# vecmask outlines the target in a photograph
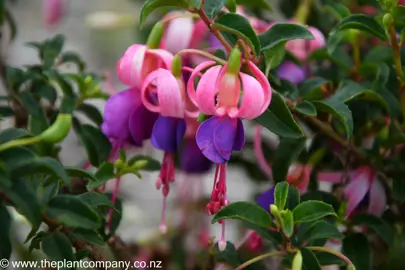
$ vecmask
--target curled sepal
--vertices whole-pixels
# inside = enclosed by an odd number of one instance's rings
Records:
[[[164,31],[164,24],[160,23],[156,23],[152,29],[147,41],[146,46],[150,49],[154,49],[158,48],[162,38]]]
[[[57,143],[63,140],[68,134],[70,130],[72,122],[72,116],[69,114],[59,114],[56,119],[54,123],[47,129],[42,133],[39,136],[40,139],[45,142],[52,143]]]

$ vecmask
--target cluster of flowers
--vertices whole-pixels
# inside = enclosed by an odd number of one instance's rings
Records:
[[[102,131],[118,148],[127,145],[142,146],[144,141],[150,139],[153,146],[164,152],[161,170],[155,186],[163,192],[163,205],[161,230],[166,231],[165,215],[166,201],[170,189],[170,185],[175,179],[174,157],[176,153],[180,153],[180,170],[192,174],[206,174],[211,168],[211,164],[215,164],[215,178],[210,201],[206,206],[207,213],[213,215],[229,202],[226,195],[227,188],[226,167],[233,151],[241,151],[245,142],[244,126],[241,119],[253,119],[261,115],[271,103],[272,90],[267,78],[251,59],[243,58],[238,48],[228,52],[228,61],[220,61],[208,53],[224,47],[201,19],[196,19],[184,13],[169,13],[160,23],[156,24],[146,45],[136,44],[129,47],[117,64],[116,70],[119,80],[129,88],[112,96],[106,104]],[[350,182],[345,188],[345,194],[348,201],[346,211],[347,217],[368,205],[368,211],[381,216],[386,204],[384,189],[376,178],[376,174],[370,167],[362,167],[352,172],[318,172],[318,180],[340,184],[345,177],[349,175]],[[286,49],[302,62],[301,67],[290,61],[283,62],[278,69],[278,76],[297,85],[310,76],[306,63],[308,55],[315,50],[325,45],[325,39],[322,33],[316,28],[309,26],[315,40],[293,40],[286,43]],[[287,181],[302,193],[306,192],[312,169],[310,165],[294,164],[290,169]],[[64,7],[61,0],[44,0],[45,21],[49,26],[59,22]],[[267,31],[273,24],[248,16],[240,8],[237,12],[247,17],[258,34]],[[274,201],[274,187],[259,196],[256,202],[267,210]],[[260,128],[256,140],[256,150],[259,164],[264,171],[270,174],[271,168],[261,153]],[[254,249],[260,248],[261,238],[253,234],[249,245]],[[224,234],[225,226],[222,221],[222,235],[219,244],[220,249],[225,248]],[[202,113],[206,119],[200,123],[197,119]]]

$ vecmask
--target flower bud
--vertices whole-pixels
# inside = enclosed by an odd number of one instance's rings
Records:
[[[271,204],[270,207],[270,212],[275,216],[279,216],[280,214],[279,210],[277,206],[273,204]]]
[[[164,24],[160,23],[156,23],[154,27],[152,29],[147,41],[146,46],[150,49],[154,49],[158,48],[162,38],[164,31]]]
[[[40,139],[45,142],[52,143],[57,143],[63,140],[68,134],[69,133],[72,122],[72,116],[69,114],[59,114],[53,124],[47,129],[42,133],[39,136]]]
[[[122,169],[123,168],[125,164],[123,160],[121,159],[117,159],[115,163],[115,168],[120,169]]]
[[[181,72],[182,66],[182,61],[180,56],[179,55],[175,55],[172,62],[172,72],[173,74],[176,78],[180,78],[182,74]]]
[[[147,167],[148,161],[146,160],[139,160],[135,162],[131,167],[132,168],[138,170],[144,168],[146,165]]]
[[[392,25],[393,21],[394,20],[392,15],[388,13],[384,14],[382,21],[385,28],[388,29],[390,29],[388,28]]]
[[[239,73],[241,62],[241,53],[239,49],[238,48],[234,48],[230,53],[228,61],[228,65],[227,72],[228,73],[235,75],[236,75]]]
[[[295,270],[301,270],[302,268],[303,262],[303,258],[300,250],[299,249],[294,257],[292,264],[292,268],[290,269]]]
[[[348,265],[346,269],[349,270],[356,270],[355,266],[353,264],[349,264],[351,265]]]

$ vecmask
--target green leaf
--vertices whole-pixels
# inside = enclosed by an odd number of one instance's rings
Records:
[[[37,188],[37,192],[38,196],[40,199],[42,204],[47,204],[52,198],[56,197],[60,190],[61,186],[59,181],[50,181],[50,178],[46,178]]]
[[[303,270],[320,270],[322,269],[320,264],[317,258],[314,253],[310,250],[306,248],[302,248],[300,249],[303,259]]]
[[[244,222],[243,227],[254,231],[263,238],[269,240],[274,246],[278,246],[278,245],[283,243],[283,241],[282,237],[280,233],[275,231],[269,230],[269,228],[266,228],[251,224],[251,223]]]
[[[405,6],[401,5],[400,5],[393,7],[393,11],[392,14],[394,18],[394,19],[399,20],[403,20],[403,19],[405,15]]]
[[[46,209],[46,214],[51,218],[56,220],[62,224],[68,226],[77,228],[90,229],[98,229],[101,225],[99,216],[89,205],[83,202],[80,198],[70,195],[59,195],[50,201]]]
[[[293,139],[287,138],[281,138],[276,150],[273,155],[273,160],[272,169],[274,181],[277,183],[280,182],[285,181],[287,177],[289,168],[292,163],[296,160],[304,148],[305,148],[306,138]]]
[[[296,122],[293,117],[289,109],[282,96],[278,92],[273,91],[272,100],[269,107],[262,115],[255,119],[259,124],[281,137],[288,138],[302,138],[304,135],[301,129]]]
[[[97,167],[103,162],[108,159],[109,154],[111,150],[111,144],[107,137],[102,133],[100,129],[90,125],[85,124],[80,126],[78,133],[85,147],[89,160],[93,166]]]
[[[332,206],[327,204],[320,201],[316,201],[311,200],[300,203],[293,211],[295,223],[308,222],[315,221],[327,216],[337,216]]]
[[[316,108],[311,102],[307,101],[304,100],[296,105],[294,109],[300,113],[305,115],[312,116],[316,116],[317,114]]]
[[[75,257],[77,261],[80,261],[85,259],[89,257],[90,253],[90,251],[86,249],[82,249],[84,250],[80,250],[75,253]]]
[[[249,6],[259,8],[263,8],[269,11],[273,11],[272,7],[267,0],[236,0],[236,3],[239,5]]]
[[[291,210],[293,210],[300,202],[300,192],[296,187],[290,186],[289,187],[288,191],[287,202],[285,208]]]
[[[261,51],[264,51],[274,47],[282,42],[286,42],[291,40],[300,39],[307,39],[311,40],[315,39],[309,30],[305,27],[297,24],[287,23],[275,23],[270,29],[263,33],[258,36],[260,41],[261,47]]]
[[[354,125],[353,120],[352,113],[348,106],[342,102],[328,99],[321,101],[312,101],[313,105],[314,104],[318,111],[323,111],[327,112],[338,119],[343,126],[345,130],[347,138],[350,139],[353,134]]]
[[[103,117],[100,111],[94,105],[83,103],[82,103],[75,109],[78,111],[83,113],[91,120],[96,124],[99,126],[103,123]]]
[[[387,223],[382,219],[374,215],[365,213],[360,213],[355,216],[353,220],[353,224],[358,226],[361,225],[366,226],[371,229],[374,230],[377,235],[380,236],[389,247],[392,245],[394,238],[393,230],[392,229],[388,223]]]
[[[28,248],[28,250],[30,253],[35,249],[39,250],[41,249],[40,245],[44,237],[48,235],[49,234],[43,231],[41,231],[34,235],[33,236],[33,237],[30,244]],[[30,238],[27,237],[27,242]]]
[[[104,240],[97,231],[92,230],[78,229],[74,229],[72,233],[72,235],[74,238],[82,240],[88,243],[97,245],[101,245],[101,246],[105,244]]]
[[[42,98],[46,99],[52,104],[54,104],[56,102],[58,95],[57,97],[57,92],[54,86],[45,84],[44,84],[32,89],[32,94],[33,93],[40,96]]]
[[[55,63],[57,58],[61,52],[65,41],[65,39],[63,35],[58,34],[51,39],[45,41],[44,45],[41,49],[41,53],[44,67],[44,69],[49,69],[54,66]]]
[[[85,62],[83,61],[82,60],[78,54],[74,52],[64,52],[61,56],[60,61],[62,62],[60,63],[65,63],[72,62],[76,64],[80,72],[84,71],[85,67]]]
[[[225,0],[225,6],[230,12],[234,13],[236,12],[237,6],[235,0]]]
[[[224,6],[225,4],[225,0],[205,0],[203,7],[202,7],[205,12],[210,19],[214,19],[215,17],[218,13]]]
[[[140,25],[142,28],[148,16],[155,10],[162,7],[176,7],[184,9],[188,8],[189,6],[188,2],[185,0],[149,0],[145,1],[141,9],[140,14]]]
[[[340,239],[344,237],[344,235],[337,229],[336,225],[334,225],[322,220],[315,222],[309,226],[304,226],[307,228],[301,228],[300,226],[300,229],[298,233],[298,239],[299,243],[303,243],[303,242],[312,240],[321,239]]]
[[[59,87],[62,91],[64,95],[69,97],[74,100],[76,99],[76,95],[72,86],[65,78],[65,77],[58,73],[57,71],[53,70],[46,70],[44,73],[49,79],[54,81]]]
[[[279,66],[284,59],[284,58],[286,54],[285,46],[286,42],[282,42],[267,50],[263,51],[263,55],[265,60],[266,66],[266,72],[267,74],[269,69],[270,70],[274,69]]]
[[[0,221],[1,219],[0,228],[0,258],[5,259],[10,259],[11,253],[12,253],[12,249],[10,235],[10,229],[12,225],[12,219],[7,209],[4,205],[0,205]]]
[[[132,166],[134,163],[140,160],[145,160],[148,162],[146,166],[142,168],[142,170],[147,171],[158,171],[161,169],[161,165],[159,161],[155,159],[148,156],[140,155],[138,155],[133,157],[128,161],[128,165]]]
[[[328,12],[332,14],[336,17],[336,19],[340,21],[341,20],[351,15],[351,13],[349,9],[344,5],[339,3],[332,3],[324,6],[323,9],[326,12]]]
[[[192,0],[190,1],[193,8],[198,9],[200,8],[202,4],[202,0]]]
[[[42,245],[42,250],[46,255],[51,260],[59,262],[64,260],[73,262],[75,259],[73,251],[72,245],[68,237],[59,231],[56,231],[44,237],[43,236]],[[70,269],[68,268],[58,268],[61,269]]]
[[[291,237],[294,231],[294,220],[293,213],[289,210],[284,210],[280,212],[281,222],[282,229],[284,233],[287,237]]]
[[[88,192],[80,195],[78,197],[88,205],[94,208],[101,207],[101,206],[109,208],[115,209],[115,207],[114,205],[108,197],[104,194],[96,192]]]
[[[384,28],[382,27],[380,23],[376,21],[373,17],[362,14],[354,14],[345,18],[338,23],[332,30],[329,35],[332,36],[338,31],[349,29],[356,29],[365,32],[374,36],[382,40],[383,41],[387,41]]]
[[[97,180],[93,174],[88,172],[88,171],[78,168],[74,167],[66,167],[64,168],[67,174],[71,177],[81,178],[90,180],[94,181],[98,181]]]
[[[5,188],[1,185],[0,187],[3,191],[13,203],[16,207],[17,211],[27,218],[27,220],[31,223],[33,228],[38,228],[42,222],[41,209],[42,208],[38,200],[34,190],[28,186],[25,182],[19,179],[13,179],[10,187]]]
[[[122,201],[118,198],[116,198],[115,204],[115,208],[118,210],[112,212],[112,217],[111,221],[109,234],[105,236],[104,240],[107,241],[111,236],[115,235],[115,233],[120,224],[121,221],[123,216],[123,212]],[[100,229],[101,230],[100,234],[104,235],[104,229],[106,225],[106,223],[104,223],[104,227],[103,225]],[[111,201],[111,193],[109,197]],[[107,221],[105,220],[104,220],[105,222]]]
[[[342,253],[348,257],[352,261],[356,268],[356,270],[369,270],[373,269],[372,256],[373,258],[373,251],[371,246],[367,239],[364,235],[360,233],[356,233],[346,237],[343,241]]]
[[[275,199],[275,204],[278,208],[279,210],[283,210],[285,206],[287,201],[287,197],[289,192],[289,185],[288,183],[284,181],[285,182],[280,182],[276,184],[275,189],[274,195]]]
[[[332,254],[325,252],[314,252],[315,255],[317,259],[321,266],[325,266],[334,265],[342,266],[347,265],[342,259]]]
[[[4,14],[5,18],[9,27],[10,33],[10,40],[14,40],[17,34],[17,27],[15,19],[11,12],[7,9],[6,9]]]
[[[238,253],[235,247],[231,242],[227,241],[225,250],[219,252],[215,254],[216,260],[218,262],[226,264],[236,268],[237,267],[242,263],[241,259],[239,258]]]
[[[214,217],[212,221],[212,224],[224,219],[235,219],[242,220],[246,222],[251,223],[255,225],[267,228],[271,227],[271,217],[268,212],[261,207],[255,204],[247,202],[236,202],[228,205],[222,208]]]
[[[13,147],[15,148],[8,149],[4,151],[0,152],[0,157],[1,163],[3,163],[5,168],[10,172],[16,168],[27,162],[27,160],[31,160],[37,158],[36,154],[27,148],[21,147]]]
[[[27,131],[23,129],[19,128],[7,128],[9,129],[4,129],[0,134],[0,144],[11,141],[16,139],[21,138],[28,135]]]
[[[13,176],[23,176],[32,174],[45,173],[49,174],[63,181],[66,186],[70,187],[71,185],[70,179],[68,175],[65,171],[62,165],[56,160],[52,158],[48,157],[39,157],[21,162],[18,166],[14,167]]]
[[[7,117],[13,116],[14,114],[14,112],[12,108],[8,106],[0,106],[0,117],[1,119]]]
[[[225,31],[224,36],[231,45],[235,45],[239,37],[248,43],[257,56],[260,52],[260,41],[250,23],[248,19],[240,15],[231,13],[226,13],[219,18],[214,25],[215,28]]]
[[[22,105],[34,119],[36,125],[34,126],[31,125],[31,130],[34,134],[38,134],[45,130],[45,129],[49,127],[48,121],[47,121],[44,110],[42,108],[39,103],[35,100],[34,96],[28,91],[23,91],[25,92],[20,93],[18,97],[19,101]]]
[[[114,170],[114,166],[113,164],[108,162],[104,162],[98,169],[96,173],[95,174],[95,179],[97,180],[92,180],[88,183],[87,188],[90,189],[94,189],[101,186],[111,179],[115,178]]]

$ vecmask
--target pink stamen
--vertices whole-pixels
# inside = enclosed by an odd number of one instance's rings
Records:
[[[272,183],[272,169],[271,167],[266,160],[264,156],[262,145],[262,127],[263,126],[259,125],[256,127],[256,131],[254,141],[254,152],[256,156],[259,166],[262,171],[269,179]]]
[[[111,201],[114,206],[117,198],[117,197],[119,189],[121,177],[117,177],[119,178],[116,178],[115,186],[113,191]],[[111,222],[112,224],[113,213],[113,209],[110,208],[108,214],[107,224],[106,229],[108,234],[110,232]]]
[[[184,67],[183,65],[182,70],[185,71],[192,73],[194,70],[195,69],[185,66]],[[203,75],[203,74],[199,72],[199,73],[196,74],[200,77],[204,76]]]

